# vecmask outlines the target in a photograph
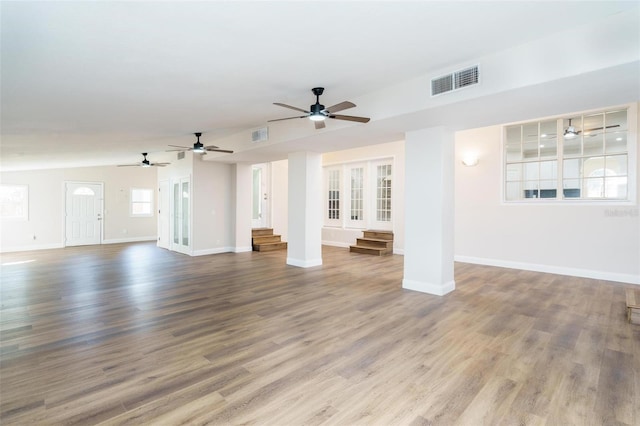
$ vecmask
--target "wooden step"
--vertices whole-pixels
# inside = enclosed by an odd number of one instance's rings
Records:
[[[391,240],[380,239],[366,238],[357,238],[356,246],[362,247],[377,248],[393,249],[393,241]]]
[[[267,251],[271,251],[285,249],[287,248],[287,242],[283,242],[281,241],[279,242],[275,242],[258,244],[254,244],[253,246],[253,250],[256,251],[260,251],[262,252]]]
[[[269,243],[280,242],[281,240],[281,236],[279,235],[267,235],[263,236],[254,236],[252,239],[252,244],[260,244]]]
[[[356,245],[352,245],[350,248],[350,252],[379,256],[391,254],[389,253],[389,249],[376,247],[365,247]]]
[[[273,235],[273,229],[271,228],[253,228],[252,231],[252,237],[260,236]]]
[[[363,233],[364,238],[371,239],[388,240],[393,241],[393,232],[391,231],[379,230],[364,230]]]

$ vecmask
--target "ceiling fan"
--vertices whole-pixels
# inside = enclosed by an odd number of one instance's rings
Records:
[[[325,128],[324,120],[327,118],[350,121],[365,123],[369,122],[371,118],[335,114],[336,112],[355,107],[354,103],[347,101],[342,102],[327,108],[324,105],[320,104],[319,97],[323,94],[324,88],[320,87],[312,88],[312,92],[316,97],[316,103],[310,106],[309,111],[296,107],[281,103],[273,103],[275,105],[291,109],[305,113],[305,115],[301,116],[270,120],[267,122],[272,122],[307,117],[314,122],[316,129],[320,129]]]
[[[166,151],[191,151],[197,154],[206,154],[206,152],[212,152],[233,153],[233,150],[225,150],[213,145],[209,146],[205,146],[201,143],[199,139],[202,134],[201,132],[197,132],[193,134],[197,137],[196,143],[194,143],[193,147],[188,147],[172,145],[168,145],[178,149],[171,149]]]
[[[143,157],[143,159],[141,162],[133,164],[126,164],[118,165],[118,167],[128,167],[132,166],[147,167],[151,167],[155,166],[160,167],[164,167],[172,163],[154,163],[150,162],[147,158],[148,153],[142,153]]]
[[[569,119],[569,126],[565,130],[563,136],[566,139],[572,139],[578,136],[583,131],[579,130],[576,130],[572,123],[572,119]],[[620,127],[620,124],[612,125],[603,127],[599,127],[590,129],[585,129],[584,133],[587,137],[591,131],[602,130],[611,128]]]

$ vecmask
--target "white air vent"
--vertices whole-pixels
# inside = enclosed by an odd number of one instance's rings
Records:
[[[177,154],[177,159],[180,160],[185,158],[185,152],[183,151],[179,151]]]
[[[459,89],[479,83],[479,69],[478,65],[454,72],[450,74],[436,78],[431,80],[431,95],[433,96]]]
[[[267,141],[268,139],[268,127],[264,127],[259,129],[252,132],[252,142],[256,142]]]

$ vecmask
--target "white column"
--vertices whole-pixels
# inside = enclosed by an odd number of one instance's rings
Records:
[[[438,295],[443,295],[455,289],[454,272],[454,132],[441,127],[408,132],[405,139],[406,166],[405,171],[405,244],[403,288]]]
[[[322,218],[322,159],[321,154],[305,152],[289,153],[288,160],[288,241],[287,264],[292,266],[305,267],[317,266],[322,264],[321,240]]]
[[[251,198],[252,190],[252,169],[250,164],[234,164],[232,168],[234,174],[232,179],[234,186],[232,192],[232,196],[235,207],[235,213],[233,217],[233,235],[234,253],[252,251],[251,240],[251,227],[252,229],[251,212],[252,202]]]

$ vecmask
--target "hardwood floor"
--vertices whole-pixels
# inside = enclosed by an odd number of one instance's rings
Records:
[[[4,424],[118,424],[419,425],[640,425],[640,326],[625,322],[625,284],[465,264],[456,264],[457,290],[442,298],[401,289],[403,256],[374,257],[325,246],[322,267],[303,269],[285,265],[286,251],[189,257],[156,248],[153,242],[73,248],[2,255],[0,330],[0,422]]]

